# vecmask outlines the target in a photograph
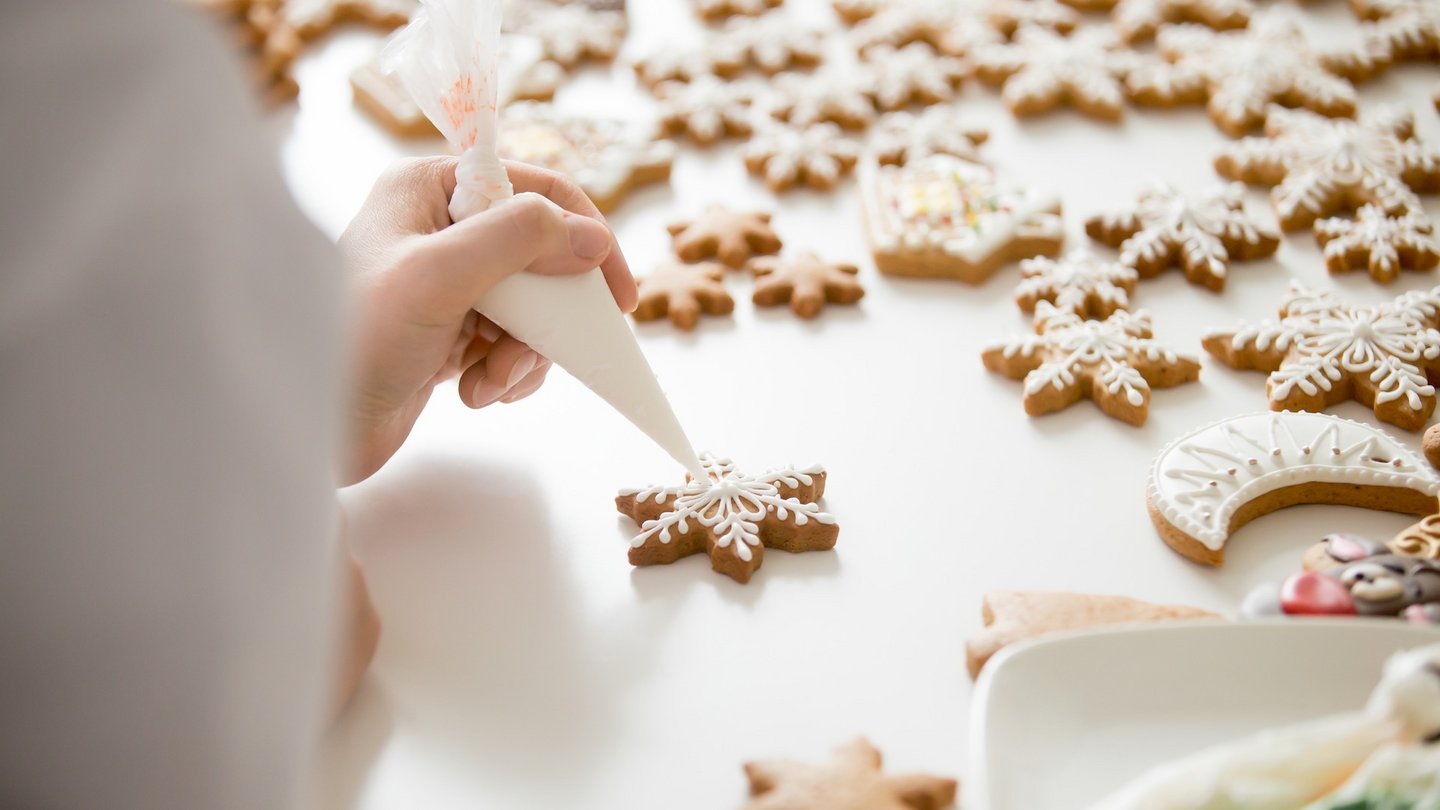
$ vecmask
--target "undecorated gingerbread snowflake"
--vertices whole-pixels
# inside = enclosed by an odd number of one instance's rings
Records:
[[[668,564],[695,553],[708,553],[714,570],[744,584],[762,564],[765,547],[797,552],[833,549],[840,530],[834,518],[817,505],[825,490],[826,472],[820,466],[775,469],[756,476],[738,472],[730,460],[706,454],[700,459],[708,475],[705,480],[692,479],[682,486],[622,491],[615,501],[618,511],[640,524],[642,532],[632,540],[628,559],[635,566]]]
[[[835,124],[821,123],[799,128],[778,125],[770,127],[756,134],[745,147],[744,158],[750,172],[761,176],[772,191],[779,192],[797,185],[804,185],[823,190],[833,188],[844,174],[852,170],[859,158],[860,145],[844,135]]]
[[[676,255],[688,263],[713,258],[732,268],[741,268],[755,256],[778,253],[782,246],[782,240],[771,224],[772,214],[761,211],[736,211],[722,205],[710,205],[697,217],[671,224],[668,228]]]
[[[1200,364],[1154,341],[1149,314],[1138,312],[1116,311],[1103,321],[1088,320],[1043,301],[1037,303],[1034,323],[1036,334],[1018,337],[986,348],[982,356],[986,368],[1014,379],[1024,379],[1024,403],[1027,414],[1036,416],[1064,409],[1082,398],[1090,398],[1107,415],[1136,426],[1145,423],[1152,388],[1168,388],[1198,379]]]
[[[1329,291],[1312,291],[1294,282],[1279,311],[1279,318],[1232,331],[1214,331],[1203,338],[1205,349],[1233,368],[1271,372],[1266,385],[1271,409],[1317,411],[1352,398],[1372,408],[1377,418],[1410,431],[1422,428],[1435,408],[1434,380],[1440,380],[1440,334],[1435,328],[1440,321],[1440,288],[1403,294],[1389,303],[1373,306],[1355,306],[1336,300]]]
[[[594,10],[582,4],[557,4],[534,3],[523,7],[514,14],[508,27],[515,32],[534,36],[541,41],[545,58],[569,69],[588,59],[606,61],[613,59],[622,47],[628,28],[625,16],[622,12]]]
[[[744,767],[752,798],[740,810],[939,810],[953,806],[958,786],[957,780],[919,774],[887,775],[882,771],[882,754],[868,741],[862,738],[835,750],[828,762],[816,765],[788,760],[770,760],[746,763]]]
[[[931,106],[917,114],[906,111],[888,113],[879,120],[873,130],[871,144],[878,162],[883,165],[902,164],[933,154],[946,154],[972,161],[980,161],[978,147],[988,139],[988,130],[972,122],[967,114],[952,106]]]
[[[820,30],[797,22],[786,16],[776,14],[754,19],[737,19],[729,22],[715,43],[726,52],[726,61],[751,66],[769,75],[792,69],[814,67],[822,62],[824,51],[824,36]]]
[[[1134,63],[1134,55],[1121,49],[1119,42],[1108,29],[1092,28],[1064,37],[1045,29],[1026,26],[1017,33],[1012,43],[983,47],[973,55],[977,76],[988,83],[1002,87],[1002,98],[1011,111],[1020,116],[1044,113],[1064,103],[1070,103],[1085,114],[1105,120],[1119,120],[1123,114],[1123,81]]]
[[[675,326],[687,332],[695,328],[701,315],[726,315],[734,310],[734,301],[722,282],[726,267],[718,262],[701,262],[694,265],[670,260],[637,280],[638,304],[632,315],[637,322],[648,322],[668,317]]]
[[[783,0],[693,0],[697,11],[702,18],[708,21],[713,21],[737,15],[746,16],[757,16],[782,5]]]
[[[1440,149],[1413,139],[1413,121],[1408,112],[1379,108],[1361,115],[1359,120],[1330,119],[1304,111],[1275,108],[1268,115],[1264,137],[1248,137],[1225,147],[1214,162],[1219,174],[1237,180],[1274,186],[1271,197],[1283,230],[1308,228],[1316,219],[1365,204],[1373,204],[1392,216],[1422,209],[1415,192],[1440,190]]]
[[[1357,213],[1355,219],[1329,218],[1315,221],[1314,233],[1323,250],[1324,259],[1330,272],[1339,273],[1365,268],[1376,281],[1387,283],[1394,281],[1402,270],[1428,271],[1440,264],[1440,241],[1436,237],[1433,226],[1421,212],[1410,212],[1393,218],[1376,206],[1364,205]]]
[[[913,104],[934,104],[951,99],[968,71],[965,63],[960,59],[937,54],[931,47],[922,43],[914,43],[898,49],[887,46],[878,46],[868,51],[864,68],[869,77],[870,89],[877,106],[885,110],[897,110]]]
[[[1150,39],[1162,25],[1181,23],[1194,23],[1218,30],[1246,28],[1255,9],[1251,0],[1120,0],[1112,12],[1112,23],[1125,41],[1134,42]]]
[[[1155,185],[1143,191],[1134,205],[1090,218],[1085,225],[1089,236],[1109,246],[1121,248],[1120,262],[1137,270],[1142,278],[1153,277],[1169,266],[1181,266],[1190,282],[1217,291],[1224,290],[1230,260],[1249,260],[1271,255],[1279,248],[1279,235],[1247,213],[1244,206],[1245,188],[1239,183],[1220,184],[1199,194],[1185,194],[1165,185]]]
[[[870,77],[857,71],[837,69],[824,70],[810,75],[787,75],[779,77],[775,84],[779,100],[771,110],[776,117],[797,127],[823,122],[830,122],[847,129],[865,129],[875,118],[876,113],[871,91],[872,83]]]
[[[851,264],[826,262],[813,253],[806,252],[782,256],[768,256],[752,260],[749,265],[756,280],[752,300],[755,305],[763,307],[782,305],[788,303],[795,314],[804,319],[815,318],[827,304],[856,304],[864,297],[864,289],[857,279],[858,267]]]
[[[689,82],[665,82],[655,89],[660,101],[660,119],[667,134],[686,134],[699,145],[708,145],[728,136],[744,136],[753,132],[755,89],[748,84],[727,82],[712,76],[701,76]]]
[[[1355,114],[1357,93],[1349,81],[1328,71],[1321,52],[1310,47],[1295,20],[1273,9],[1254,16],[1246,30],[1219,32],[1197,25],[1168,26],[1157,36],[1157,49],[1162,58],[1142,61],[1127,77],[1127,93],[1136,103],[1164,106],[1205,103],[1211,120],[1224,132],[1235,137],[1264,125],[1268,104],[1303,107],[1325,116],[1346,117]]]
[[[1105,319],[1118,310],[1129,310],[1129,293],[1134,291],[1138,276],[1135,270],[1117,262],[1101,258],[1085,250],[1074,250],[1059,259],[1040,257],[1020,262],[1022,281],[1016,288],[1015,297],[1018,306],[1026,313],[1034,312],[1039,302],[1046,302],[1061,310],[1089,319]]]

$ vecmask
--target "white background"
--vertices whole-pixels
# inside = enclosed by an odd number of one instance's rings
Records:
[[[1137,429],[1101,415],[1088,401],[1038,420],[1023,414],[1020,384],[986,372],[978,356],[985,343],[1029,328],[1010,298],[1019,273],[1010,265],[982,286],[879,277],[868,258],[853,180],[833,192],[771,194],[745,172],[733,143],[707,152],[684,148],[670,183],[632,195],[610,218],[635,272],[647,272],[670,248],[664,225],[716,201],[771,210],[787,247],[860,264],[868,295],[858,307],[831,307],[815,322],[800,322],[786,309],[754,310],[743,273],[730,278],[738,311],[684,335],[665,322],[638,327],[641,342],[697,446],[733,456],[744,468],[819,461],[831,471],[827,505],[843,527],[835,553],[773,554],[745,587],[712,572],[705,557],[638,571],[625,561],[632,526],[613,512],[618,488],[679,480],[681,469],[563,372],[527,402],[469,412],[448,386],[440,390],[407,445],[374,479],[343,493],[352,535],[386,628],[372,676],[321,760],[314,806],[380,808],[450,807],[722,810],[744,802],[743,760],[771,756],[815,757],[861,733],[877,742],[893,768],[964,776],[970,693],[963,643],[978,627],[981,594],[998,588],[1115,593],[1230,612],[1253,585],[1296,571],[1301,550],[1329,531],[1353,531],[1385,539],[1411,518],[1313,505],[1266,517],[1236,534],[1222,570],[1191,565],[1159,542],[1144,509],[1145,474],[1154,452],[1181,432],[1230,414],[1265,408],[1263,375],[1204,362],[1200,383],[1155,393],[1148,424]],[[969,82],[959,103],[993,132],[984,154],[1011,176],[1061,193],[1072,245],[1085,244],[1083,218],[1129,200],[1148,178],[1193,189],[1215,180],[1211,157],[1226,140],[1199,110],[1129,110],[1123,125],[1100,124],[1068,110],[1017,123],[989,89]],[[300,105],[277,114],[287,175],[302,205],[328,233],[338,236],[379,172],[397,156],[444,151],[440,141],[396,142],[352,107],[346,75],[377,48],[380,36],[349,29],[323,42],[299,63]],[[1272,315],[1291,277],[1371,303],[1437,279],[1411,274],[1384,290],[1363,274],[1329,278],[1308,231],[1287,237],[1276,259],[1235,265],[1223,295],[1188,285],[1177,269],[1139,287],[1133,304],[1154,313],[1158,339],[1198,357],[1204,329]],[[654,112],[622,62],[586,71],[560,94],[562,107],[645,120]],[[682,0],[632,0],[626,58],[699,35]],[[1429,95],[1440,79],[1432,68],[1409,65],[1362,87],[1363,104],[1404,101],[1416,111],[1422,137],[1440,138]],[[1307,4],[1306,27],[1327,41],[1351,31],[1354,17],[1336,0]],[[819,0],[789,0],[790,14],[831,28],[838,22]],[[1263,189],[1254,191],[1253,211],[1272,217]],[[1367,411],[1349,403],[1334,412],[1373,422]],[[1077,741],[1076,757],[1104,757]]]

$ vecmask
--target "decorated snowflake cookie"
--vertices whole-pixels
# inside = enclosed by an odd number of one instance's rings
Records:
[[[567,68],[573,67],[585,60],[607,61],[614,58],[624,43],[628,27],[625,14],[614,11],[597,11],[581,3],[562,4],[540,3],[517,6],[507,23],[507,28],[512,31],[533,36],[541,41],[546,58]]]
[[[356,22],[386,30],[394,29],[406,24],[419,5],[418,0],[288,0],[280,7],[285,21],[302,39],[310,40],[322,35],[341,23]]]
[[[1081,18],[1074,8],[1053,0],[990,0],[986,6],[986,20],[1005,37],[1010,37],[1023,26],[1032,26],[1050,29],[1066,35],[1080,26]]]
[[[1394,281],[1402,270],[1425,271],[1440,265],[1440,242],[1431,223],[1421,213],[1411,212],[1392,218],[1377,206],[1367,205],[1358,210],[1355,220],[1331,218],[1316,221],[1313,230],[1322,248],[1327,267],[1331,273],[1341,273],[1365,267],[1376,281],[1387,283]]]
[[[987,369],[1024,382],[1024,403],[1027,414],[1036,416],[1061,410],[1083,398],[1089,398],[1107,415],[1136,426],[1145,423],[1152,388],[1169,388],[1198,379],[1200,364],[1152,340],[1151,318],[1145,312],[1116,311],[1103,321],[1090,321],[1041,301],[1035,306],[1035,334],[1014,338],[987,348],[981,356]]]
[[[1367,40],[1379,44],[1391,61],[1435,61],[1440,58],[1440,4],[1433,0],[1351,0],[1351,6],[1358,16],[1373,23],[1366,26],[1362,34]]]
[[[698,13],[704,20],[713,21],[737,15],[750,16],[757,16],[782,5],[783,0],[692,0]]]
[[[695,327],[701,315],[726,315],[734,311],[734,300],[723,284],[725,266],[716,262],[703,262],[696,264],[671,261],[663,264],[650,273],[637,279],[638,305],[632,314],[635,320],[641,322],[655,321],[668,316],[676,327],[688,331]]]
[[[1281,307],[1278,321],[1266,321],[1234,331],[1215,331],[1205,336],[1202,343],[1211,354],[1235,368],[1270,372],[1267,388],[1271,409],[1316,411],[1352,398],[1373,409],[1377,418],[1408,430],[1419,430],[1435,409],[1435,390],[1430,381],[1440,378],[1440,293],[1440,288],[1407,293],[1388,303],[1375,306],[1356,306],[1337,301],[1329,291],[1313,292],[1294,282]]]
[[[1415,192],[1440,190],[1440,150],[1413,139],[1413,121],[1408,113],[1378,108],[1362,115],[1358,121],[1325,118],[1311,113],[1276,108],[1270,112],[1263,137],[1248,137],[1224,148],[1214,162],[1218,172],[1228,178],[1274,186],[1271,197],[1282,228],[1289,231],[1309,227],[1316,220],[1348,207],[1373,204],[1392,216],[1422,209]]]
[[[917,774],[890,776],[883,773],[881,752],[863,738],[835,750],[825,765],[813,765],[787,760],[770,760],[745,763],[751,798],[741,810],[939,810],[952,806],[958,789],[957,780]]]
[[[740,268],[756,256],[778,253],[782,246],[782,241],[771,225],[771,216],[768,212],[736,211],[722,205],[711,205],[697,217],[672,224],[668,227],[676,254],[683,260],[691,262],[714,258],[730,267]]]
[[[825,491],[826,473],[820,466],[772,470],[759,475],[740,473],[731,461],[706,454],[701,459],[708,476],[706,480],[689,480],[685,485],[622,491],[615,501],[618,511],[640,524],[642,532],[632,540],[628,559],[635,566],[669,564],[692,554],[708,553],[714,570],[744,584],[762,564],[765,547],[797,552],[833,549],[840,530],[834,518],[816,505]]]
[[[883,7],[892,1],[890,0],[832,0],[832,6],[836,13],[846,25],[854,25],[875,15]]]
[[[735,75],[743,68],[743,62],[735,49],[718,45],[712,40],[708,39],[700,43],[694,43],[656,51],[632,64],[639,82],[652,90],[665,82],[689,82],[699,77],[709,75],[728,77]]]
[[[799,127],[828,121],[847,129],[862,129],[870,125],[876,114],[871,92],[872,82],[866,74],[852,70],[828,69],[809,75],[787,75],[779,77],[775,83],[780,101],[771,110],[776,117]]]
[[[1281,412],[1240,415],[1202,427],[1172,442],[1158,454],[1151,468],[1147,493],[1148,511],[1157,530],[1170,548],[1193,561],[1215,565],[1223,563],[1226,541],[1245,523],[1281,508],[1301,504],[1335,504],[1423,515],[1435,512],[1440,478],[1404,445],[1375,427],[1326,414]]]
[[[872,133],[872,149],[880,164],[905,164],[932,154],[946,154],[972,161],[980,160],[978,147],[988,139],[988,130],[971,121],[967,114],[952,106],[932,106],[917,114],[906,111],[888,113],[879,120]]]
[[[852,36],[858,49],[865,55],[877,47],[901,48],[914,43],[924,43],[950,56],[964,56],[983,46],[1003,42],[1002,34],[985,20],[981,10],[948,0],[901,0],[890,4],[855,27]]]
[[[701,76],[689,82],[665,82],[655,89],[660,101],[660,120],[668,135],[686,134],[699,145],[710,145],[727,136],[744,136],[753,132],[755,89],[748,84],[724,81],[712,76]]]
[[[1249,0],[1120,0],[1112,12],[1112,22],[1123,39],[1132,42],[1151,38],[1162,25],[1180,23],[1196,23],[1218,30],[1246,28],[1255,7]]]
[[[1167,26],[1157,37],[1157,49],[1163,58],[1141,61],[1126,79],[1128,93],[1136,103],[1165,106],[1206,102],[1211,120],[1225,133],[1236,137],[1265,124],[1267,106],[1275,103],[1306,108],[1326,116],[1347,117],[1355,114],[1356,93],[1350,82],[1327,71],[1320,52],[1310,48],[1296,22],[1278,11],[1272,10],[1256,15],[1246,30],[1218,32],[1196,25]]]
[[[1157,185],[1143,191],[1135,205],[1090,218],[1086,224],[1086,232],[1093,238],[1121,251],[1120,262],[1137,270],[1142,278],[1153,277],[1169,266],[1181,266],[1190,282],[1218,291],[1223,289],[1228,273],[1228,261],[1254,259],[1272,255],[1279,246],[1279,235],[1247,214],[1244,208],[1244,187],[1237,183],[1220,185],[1201,194],[1187,195],[1165,185]]]
[[[1018,31],[1012,43],[979,48],[973,56],[977,76],[987,83],[1001,87],[1002,99],[1014,114],[1021,116],[1043,113],[1067,102],[1088,115],[1105,120],[1119,120],[1123,114],[1123,81],[1135,62],[1134,54],[1121,50],[1119,40],[1107,29],[1096,28],[1081,30],[1067,38],[1042,28],[1025,27]]]
[[[857,280],[858,268],[851,264],[826,262],[813,253],[806,252],[791,255],[763,257],[751,260],[749,266],[755,278],[755,284],[752,301],[756,306],[765,307],[789,304],[793,312],[801,318],[809,319],[817,316],[827,304],[856,304],[864,295],[864,289]]]
[[[744,158],[750,172],[761,176],[772,191],[782,191],[798,184],[824,190],[833,188],[842,176],[852,169],[858,160],[860,148],[856,142],[844,136],[835,124],[822,123],[799,128],[784,126],[772,126],[758,133],[746,146]]]
[[[878,268],[889,275],[947,277],[978,285],[1006,263],[1038,255],[1057,255],[1064,238],[1058,196],[1030,190],[1003,179],[989,166],[944,154],[933,154],[899,166],[867,163],[861,181],[862,200],[873,254]]]
[[[870,91],[877,106],[884,110],[898,110],[913,104],[933,104],[951,99],[968,71],[964,62],[957,58],[939,55],[926,44],[914,43],[898,49],[880,45],[868,52],[864,69],[869,76]]]
[[[822,62],[824,51],[824,36],[820,30],[801,24],[786,16],[776,14],[754,19],[738,19],[730,22],[717,39],[716,46],[725,50],[727,62],[750,66],[770,75],[793,69],[814,67]]]
[[[1135,270],[1120,263],[1103,259],[1083,250],[1074,250],[1059,259],[1041,257],[1023,261],[1020,265],[1022,280],[1015,293],[1017,305],[1025,312],[1031,313],[1042,300],[1082,318],[1104,319],[1118,310],[1129,310],[1129,293],[1134,291],[1138,276]]]

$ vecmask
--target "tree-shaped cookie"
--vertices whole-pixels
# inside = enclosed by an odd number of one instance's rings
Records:
[[[625,490],[616,499],[617,510],[641,525],[642,532],[632,540],[628,559],[635,566],[669,564],[692,554],[707,553],[714,570],[744,584],[762,564],[766,547],[792,552],[833,549],[840,530],[834,518],[816,505],[825,491],[826,473],[820,466],[771,470],[757,476],[738,472],[732,461],[706,454],[700,458],[708,475],[706,480],[690,480],[682,486]]]
[[[1198,379],[1200,364],[1152,340],[1151,318],[1144,312],[1117,311],[1103,321],[1090,321],[1044,302],[1038,302],[1034,322],[1035,334],[1013,338],[985,349],[981,357],[987,369],[1024,382],[1024,407],[1033,416],[1059,411],[1084,398],[1090,398],[1107,415],[1136,426],[1145,423],[1152,388],[1169,388]]]
[[[913,104],[934,104],[951,99],[968,71],[964,62],[957,58],[937,54],[931,47],[922,43],[913,43],[898,49],[880,45],[868,52],[865,67],[870,83],[869,89],[877,106],[884,110],[898,110]]]
[[[1428,271],[1440,264],[1440,240],[1436,237],[1433,225],[1418,211],[1392,217],[1376,206],[1367,205],[1360,208],[1355,219],[1329,218],[1315,221],[1314,233],[1322,248],[1327,268],[1333,273],[1341,273],[1357,269],[1367,269],[1372,278],[1382,283],[1390,283],[1397,278],[1401,270]]]
[[[808,75],[787,75],[779,77],[773,85],[778,91],[778,101],[772,109],[774,116],[795,126],[804,126],[825,122],[833,123],[846,129],[863,129],[871,124],[876,114],[873,101],[871,78],[865,73],[854,70],[828,69]]]
[[[844,174],[852,170],[859,158],[860,145],[843,135],[835,124],[821,123],[799,128],[776,125],[759,132],[747,145],[744,152],[744,160],[749,171],[760,176],[772,191],[782,191],[797,185],[804,185],[823,190],[833,188]]]
[[[916,774],[890,776],[883,773],[881,753],[868,741],[862,738],[834,750],[829,763],[815,765],[788,760],[769,760],[746,763],[744,767],[752,798],[741,810],[942,810],[953,805],[958,787],[957,780]]]
[[[1279,318],[1229,331],[1214,331],[1204,337],[1203,345],[1213,355],[1234,368],[1268,371],[1267,391],[1271,409],[1318,411],[1351,398],[1372,409],[1378,419],[1408,430],[1420,430],[1435,409],[1435,390],[1431,383],[1440,379],[1440,334],[1435,328],[1440,322],[1440,288],[1403,294],[1389,303],[1373,306],[1354,306],[1338,300],[1328,291],[1312,291],[1294,282],[1279,310]]]
[[[643,322],[658,320],[667,316],[676,327],[688,331],[694,329],[701,315],[726,315],[734,311],[734,300],[723,284],[724,265],[714,262],[704,262],[696,264],[669,261],[662,264],[649,274],[637,278],[638,304],[633,316],[636,321]]]
[[[1153,277],[1169,266],[1181,266],[1190,282],[1217,291],[1223,290],[1230,260],[1248,260],[1272,255],[1279,246],[1279,235],[1249,215],[1244,208],[1245,187],[1237,183],[1221,185],[1198,194],[1184,194],[1166,185],[1155,185],[1140,193],[1137,204],[1089,218],[1085,226],[1089,236],[1107,245],[1120,248],[1120,262],[1137,270],[1142,278]]]
[[[753,132],[755,89],[746,83],[724,81],[712,76],[701,76],[689,82],[664,82],[656,88],[656,94],[660,100],[660,121],[668,135],[686,134],[698,145],[710,145],[727,136],[744,136]]]
[[[1024,312],[1032,313],[1040,302],[1047,302],[1061,310],[1070,312],[1082,318],[1103,319],[1115,312],[1129,309],[1129,295],[1134,289],[1139,275],[1135,270],[1120,263],[1104,259],[1083,250],[1074,250],[1059,259],[1040,257],[1023,261],[1020,265],[1022,280],[1015,290],[1016,303]]]
[[[1013,113],[1019,116],[1039,114],[1068,103],[1087,115],[1109,121],[1119,120],[1123,115],[1123,82],[1135,61],[1134,55],[1121,49],[1119,41],[1108,29],[1096,28],[1081,30],[1067,38],[1047,29],[1026,26],[1019,30],[1011,43],[986,46],[979,49],[973,55],[977,75],[982,81],[1001,87],[1002,99]]]
[[[778,253],[782,246],[782,241],[771,225],[771,216],[768,212],[736,211],[722,205],[711,205],[700,215],[688,220],[674,223],[668,227],[676,254],[685,261],[694,262],[713,258],[730,267],[741,268],[753,257]]]
[[[1251,0],[1121,0],[1112,11],[1112,23],[1123,39],[1131,43],[1151,38],[1162,25],[1181,23],[1196,23],[1218,30],[1245,28],[1255,10]]]
[[[823,261],[814,253],[805,252],[775,257],[764,257],[753,260],[748,264],[756,280],[752,298],[755,305],[764,307],[788,304],[796,315],[808,319],[817,316],[827,304],[856,304],[864,295],[864,289],[857,279],[858,269],[855,265]]]
[[[1376,108],[1357,120],[1329,119],[1303,111],[1273,108],[1268,117],[1264,137],[1249,137],[1224,147],[1214,162],[1219,174],[1237,180],[1274,186],[1271,197],[1283,230],[1309,228],[1316,219],[1369,203],[1392,215],[1422,210],[1416,191],[1440,191],[1440,149],[1413,139],[1413,121],[1408,113]]]
[[[887,113],[877,123],[872,132],[871,146],[880,164],[905,164],[932,154],[946,154],[972,161],[980,160],[978,147],[988,139],[989,131],[973,122],[967,114],[952,106],[931,106],[917,114],[905,111]]]
[[[1310,46],[1295,21],[1274,9],[1255,16],[1245,30],[1217,32],[1199,25],[1168,26],[1157,37],[1157,49],[1163,58],[1141,61],[1126,79],[1127,92],[1135,103],[1165,106],[1206,103],[1211,120],[1224,132],[1236,137],[1265,124],[1267,106],[1275,103],[1306,108],[1327,116],[1346,117],[1355,114],[1356,93],[1350,82],[1327,71],[1321,53]]]

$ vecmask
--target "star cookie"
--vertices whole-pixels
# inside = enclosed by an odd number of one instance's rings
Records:
[[[882,755],[872,744],[862,738],[834,750],[829,762],[823,765],[813,765],[787,760],[770,760],[746,763],[744,767],[750,787],[751,800],[741,810],[942,810],[953,805],[958,787],[957,780],[923,775],[888,776],[882,772]]]
[[[713,258],[732,268],[742,268],[746,262],[757,256],[779,253],[783,242],[771,226],[771,215],[766,212],[738,212],[721,205],[711,205],[700,215],[692,219],[672,224],[669,228],[675,252],[683,261],[694,262]]]
[[[1142,278],[1151,278],[1169,266],[1181,266],[1190,282],[1218,292],[1224,289],[1229,261],[1255,259],[1271,255],[1279,248],[1279,235],[1257,221],[1244,210],[1244,186],[1236,183],[1220,185],[1201,194],[1188,195],[1161,184],[1143,191],[1135,205],[1088,219],[1086,226],[1087,235],[1111,247],[1120,247],[1120,262],[1137,270]]]
[[[859,270],[855,265],[826,262],[813,253],[806,252],[786,256],[757,258],[750,262],[749,266],[756,280],[752,300],[756,306],[766,307],[789,304],[793,312],[801,318],[809,319],[817,316],[827,304],[856,304],[864,295],[864,289],[856,279]]]
[[[318,37],[343,22],[356,22],[386,30],[390,30],[405,25],[419,5],[417,0],[288,0],[281,6],[284,19],[302,39],[309,40]]]
[[[1333,274],[1364,268],[1377,282],[1386,283],[1394,282],[1401,270],[1420,271],[1433,270],[1440,262],[1440,243],[1431,224],[1421,213],[1411,212],[1392,218],[1375,205],[1365,205],[1360,208],[1354,220],[1331,218],[1315,221],[1314,233],[1322,249],[1327,268]]]
[[[1422,209],[1415,191],[1440,191],[1440,150],[1413,139],[1413,122],[1408,113],[1379,109],[1361,115],[1359,120],[1329,119],[1307,112],[1274,108],[1268,116],[1264,137],[1249,137],[1224,147],[1215,161],[1215,169],[1225,177],[1274,187],[1271,197],[1283,230],[1307,228],[1317,219],[1351,207],[1372,204],[1391,216]]]
[[[1123,39],[1131,43],[1152,38],[1162,25],[1182,23],[1200,24],[1215,30],[1227,30],[1245,28],[1255,10],[1250,0],[1121,0],[1112,11],[1112,23]]]
[[[1016,116],[1027,116],[1046,112],[1062,104],[1071,104],[1084,114],[1107,121],[1118,121],[1123,115],[1123,81],[1134,63],[1134,55],[1120,49],[1120,43],[1109,30],[1099,28],[1085,29],[1067,37],[1043,28],[1025,27],[1017,32],[1013,42],[980,48],[973,56],[977,76],[983,81],[1001,88],[1002,99]]]
[[[979,146],[988,140],[988,130],[977,125],[958,109],[948,106],[931,106],[918,113],[903,111],[887,113],[877,123],[872,133],[871,145],[877,160],[881,165],[904,164],[934,154],[947,154],[969,161],[980,161]]]
[[[772,113],[778,118],[796,126],[804,126],[828,121],[846,129],[859,130],[871,125],[876,115],[871,91],[872,83],[867,76],[855,71],[827,70],[810,75],[788,75],[779,77],[776,83],[780,100],[772,109]]]
[[[1043,257],[1026,260],[1020,263],[1022,280],[1015,290],[1016,304],[1026,313],[1033,313],[1038,303],[1044,301],[1060,309],[1088,319],[1104,319],[1118,310],[1129,310],[1129,293],[1134,291],[1138,276],[1135,270],[1122,264],[1103,259],[1083,250],[1075,250],[1058,260]]]
[[[772,470],[756,476],[738,472],[732,461],[705,454],[700,458],[709,477],[703,481],[689,480],[681,486],[622,491],[616,499],[617,510],[641,525],[642,532],[632,540],[628,560],[637,566],[669,564],[692,554],[708,553],[714,570],[744,584],[763,563],[765,547],[795,552],[833,549],[840,530],[834,518],[816,505],[825,491],[826,473],[820,466]]]
[[[744,152],[744,160],[749,171],[760,176],[772,191],[779,192],[797,185],[805,185],[822,190],[833,188],[858,162],[860,147],[856,142],[844,136],[835,124],[821,123],[800,128],[776,125],[759,132],[747,145]]]
[[[727,82],[712,76],[701,76],[689,82],[666,82],[656,88],[656,94],[660,100],[660,121],[667,135],[687,134],[695,143],[703,146],[712,144],[727,136],[744,136],[753,133],[755,90],[747,84]]]
[[[964,62],[957,58],[940,55],[923,43],[914,43],[898,49],[880,45],[868,52],[864,69],[869,77],[870,91],[878,107],[884,110],[898,110],[913,104],[934,104],[951,99],[968,71]]]
[[[1024,407],[1032,417],[1061,410],[1083,398],[1090,398],[1107,415],[1133,425],[1143,425],[1147,417],[1151,388],[1170,388],[1198,379],[1199,363],[1153,341],[1149,314],[1117,311],[1103,321],[1089,321],[1042,301],[1036,304],[1035,334],[1014,338],[985,349],[982,358],[987,369],[1024,382]]]
[[[1435,390],[1430,381],[1440,378],[1440,288],[1403,294],[1391,302],[1374,306],[1355,306],[1338,301],[1328,291],[1314,292],[1294,282],[1279,309],[1279,317],[1232,331],[1214,331],[1203,337],[1203,345],[1212,355],[1234,368],[1268,371],[1267,390],[1271,410],[1315,411],[1352,398],[1373,410],[1377,418],[1407,430],[1420,430],[1435,409]]]
[[[717,46],[726,49],[726,63],[754,67],[769,76],[788,70],[814,67],[822,62],[824,50],[824,35],[818,30],[798,23],[786,16],[776,14],[754,19],[737,19],[728,23],[717,40]]]
[[[697,13],[705,20],[711,22],[734,16],[757,16],[782,5],[783,0],[693,0]]]
[[[724,266],[715,262],[692,264],[671,261],[661,265],[651,273],[637,279],[638,305],[632,315],[637,322],[655,321],[667,316],[676,327],[686,331],[694,329],[701,315],[727,315],[734,311],[734,300],[723,285]]]

